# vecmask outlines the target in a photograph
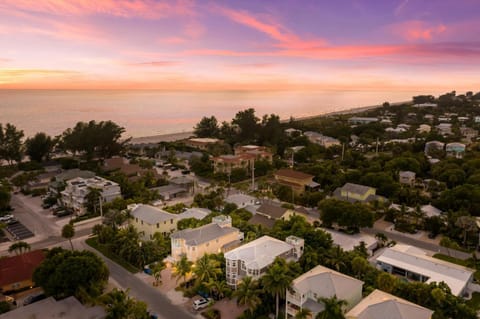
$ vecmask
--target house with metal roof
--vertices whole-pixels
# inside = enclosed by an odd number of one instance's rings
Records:
[[[170,235],[171,243],[172,259],[176,261],[180,260],[184,255],[190,261],[194,262],[206,254],[216,254],[222,252],[224,253],[240,245],[244,237],[243,233],[231,225],[231,216],[220,215],[213,218],[212,223],[196,228],[190,228],[175,232]]]
[[[396,244],[398,245],[385,249],[375,260],[377,268],[382,270],[404,278],[408,280],[417,281],[428,283],[435,282],[443,282],[448,285],[453,295],[458,296],[462,296],[466,291],[468,284],[472,282],[474,270],[469,268],[428,256],[425,251],[412,246]]]
[[[176,230],[178,221],[180,220],[179,215],[170,213],[161,209],[149,205],[139,204],[136,204],[129,206],[131,217],[130,224],[134,226],[139,232],[142,232],[145,239],[151,239],[154,234],[158,232],[166,236]]]
[[[376,189],[372,187],[351,183],[346,183],[345,185],[336,189],[333,193],[333,197],[342,200],[352,202],[371,202],[376,200],[381,201],[387,200],[383,196],[376,195]]]
[[[311,311],[312,318],[316,317],[318,313],[322,312],[325,308],[324,304],[318,298],[330,298],[336,296],[338,299],[347,301],[347,303],[342,310],[347,311],[362,300],[362,292],[363,282],[354,278],[335,271],[326,267],[319,265],[293,280],[291,287],[286,293],[286,318],[295,318],[296,314],[302,309],[307,309]]]
[[[32,277],[35,269],[42,263],[45,258],[45,253],[41,250],[34,250],[36,251],[27,252],[20,255],[10,257],[0,258],[0,292],[2,293],[20,290],[23,289],[34,286]]]
[[[268,268],[274,261],[278,257],[283,258],[289,261],[297,261],[303,253],[304,245],[304,240],[295,236],[290,236],[284,241],[268,236],[263,236],[228,252],[224,254],[226,261],[226,279],[227,283],[231,288],[236,289],[241,280],[247,276],[257,279],[261,278]]]
[[[431,319],[433,311],[377,289],[376,289],[366,297],[345,315],[347,319],[383,319],[387,318],[392,319]]]

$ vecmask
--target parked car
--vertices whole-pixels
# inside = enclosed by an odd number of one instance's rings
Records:
[[[8,215],[5,215],[1,217],[0,218],[0,222],[5,222],[9,220],[14,218],[15,217],[11,214],[6,214]]]
[[[35,295],[31,295],[24,299],[23,305],[25,306],[44,299],[46,298],[46,295],[43,293]]]
[[[67,216],[73,214],[73,212],[69,210],[62,210],[64,211],[60,211],[55,214],[58,217],[62,217]]]
[[[209,305],[210,301],[210,299],[208,298],[202,298],[193,302],[193,308],[194,310],[198,310],[204,308],[205,308]]]

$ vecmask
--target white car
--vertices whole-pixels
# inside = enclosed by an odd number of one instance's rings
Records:
[[[0,217],[0,222],[4,222],[14,218],[14,216],[10,214],[7,214],[7,215]]]
[[[209,298],[202,298],[193,302],[193,307],[196,311],[197,310],[204,308],[208,306],[210,302]]]

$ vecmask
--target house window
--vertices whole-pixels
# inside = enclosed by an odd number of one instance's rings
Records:
[[[173,219],[171,219],[171,224],[173,224]]]
[[[159,223],[156,224],[157,230],[159,227]]]
[[[135,220],[138,224],[138,218],[135,218]]]
[[[232,260],[231,262],[231,266],[233,267],[237,267],[237,263],[236,260]]]
[[[246,266],[244,261],[242,261],[241,264],[241,268],[242,270],[246,270]]]
[[[166,224],[166,221],[164,221],[164,224]]]
[[[141,225],[143,225],[143,219],[141,222]]]

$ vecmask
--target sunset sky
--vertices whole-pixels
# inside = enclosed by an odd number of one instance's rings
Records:
[[[0,0],[0,88],[158,89],[173,90],[344,90],[407,90],[423,88],[427,91],[466,90],[480,90],[480,0],[474,0],[261,0],[228,1],[80,0]]]

